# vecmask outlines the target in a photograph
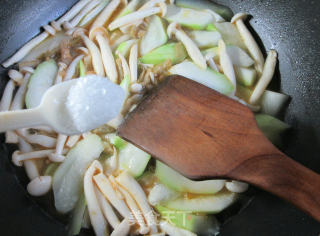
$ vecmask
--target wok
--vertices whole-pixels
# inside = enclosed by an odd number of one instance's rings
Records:
[[[293,126],[293,130],[285,139],[285,146],[282,151],[316,172],[320,172],[320,48],[320,1],[308,0],[303,1],[297,0],[222,0],[218,2],[231,7],[234,12],[244,11],[254,16],[251,20],[252,30],[260,43],[266,49],[275,48],[279,53],[279,62],[277,78],[271,87],[290,95],[292,100],[284,116],[286,122]],[[14,168],[10,160],[13,146],[3,144],[4,139],[2,135],[0,146],[0,235],[5,236],[47,236],[66,235],[65,226],[46,212],[38,201],[28,196],[25,190],[26,178],[22,169]],[[282,235],[311,236],[320,235],[320,224],[294,207],[267,193],[257,190],[251,203],[223,225],[221,232],[222,236],[242,235],[247,236]],[[76,0],[61,1],[57,0],[0,0],[0,61],[6,59],[16,50],[39,32],[39,28],[63,14]],[[1,95],[7,79],[7,72],[1,67],[0,93]]]

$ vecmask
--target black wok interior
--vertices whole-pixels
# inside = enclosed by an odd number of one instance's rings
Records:
[[[253,30],[260,38],[266,50],[273,48],[279,52],[279,60],[278,77],[272,85],[273,88],[290,95],[293,99],[283,117],[294,129],[286,136],[284,149],[285,153],[306,166],[320,173],[320,34],[320,1],[314,0],[222,0],[218,2],[231,7],[234,12],[244,11],[254,16],[250,21]],[[0,152],[0,236],[41,236],[66,235],[65,226],[41,209],[38,203],[26,193],[24,178],[17,178],[16,174],[23,176],[23,169],[17,170],[11,163],[11,152],[14,147],[3,144],[4,137],[1,135]],[[252,202],[238,214],[224,224],[221,231],[221,236],[254,236],[258,235],[309,236],[320,235],[320,224],[294,207],[271,195],[261,191],[257,191]],[[0,0],[0,62],[10,56],[13,52],[38,33],[41,26],[58,17],[78,0]],[[7,79],[7,71],[0,67],[0,93],[1,95]]]

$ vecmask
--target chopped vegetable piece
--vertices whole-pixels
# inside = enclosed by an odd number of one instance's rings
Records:
[[[180,211],[187,211],[191,213],[206,213],[215,214],[220,212],[228,207],[232,204],[237,200],[237,194],[224,191],[214,195],[201,195],[197,197],[188,198],[184,196],[177,199],[173,200],[163,203],[163,206],[170,209]]]
[[[117,17],[118,18],[122,17],[131,13],[135,11],[141,4],[142,0],[131,0],[128,4],[120,13]]]
[[[258,126],[260,129],[264,134],[274,145],[281,146],[282,142],[281,135],[290,128],[290,126],[282,121],[278,119],[268,115],[262,114],[258,114],[255,116],[257,121]]]
[[[69,227],[68,235],[72,236],[77,235],[80,233],[82,227],[82,223],[83,221],[86,208],[86,201],[84,193],[82,193],[79,198],[77,203],[72,213],[71,220]]]
[[[212,21],[213,23],[213,17],[209,13],[201,11],[185,8],[181,8],[177,7],[174,5],[168,5],[167,8],[167,14],[165,15],[165,19],[166,19],[170,22],[175,22],[185,27],[196,30],[204,30]]]
[[[212,24],[209,24],[205,30],[208,31],[212,31],[213,32],[218,31],[214,24],[210,23]]]
[[[130,50],[132,46],[136,43],[137,43],[137,40],[136,39],[132,39],[127,41],[126,41],[122,43],[117,47],[116,52],[117,52],[121,53],[126,59],[129,56]],[[118,57],[117,54],[116,56]]]
[[[164,23],[160,17],[155,15],[156,16],[152,16],[146,33],[142,39],[140,45],[140,55],[144,55],[148,53],[154,49],[159,47],[165,44],[168,40],[168,38],[164,24]]]
[[[239,67],[235,67],[235,70],[237,81],[241,84],[247,87],[249,87],[253,86],[256,80],[257,76],[257,71],[254,69]]]
[[[82,77],[86,76],[86,68],[83,62],[83,60],[80,60],[79,65],[80,73],[80,77]]]
[[[39,106],[42,100],[42,98],[45,93],[54,83],[56,76],[58,72],[58,67],[55,61],[54,60],[50,60],[44,62],[39,65],[30,78],[27,91],[25,100],[27,108],[34,108]]]
[[[194,214],[184,211],[178,211],[169,209],[160,205],[159,204],[156,208],[156,209],[164,220],[168,220],[169,222],[175,226],[180,228],[185,229],[194,233],[202,235],[214,235],[219,232],[219,224],[215,216],[201,215]]]
[[[75,147],[70,150],[66,157],[66,159],[59,167],[55,173],[53,180],[53,189],[55,201],[55,206],[58,211],[62,213],[67,213],[71,211],[75,206],[79,198],[80,193],[83,185],[83,177],[86,170],[93,160],[98,159],[104,148],[101,139],[96,135],[90,135],[78,143]]]
[[[84,27],[88,26],[91,22],[92,23],[96,16],[107,6],[110,1],[111,0],[102,0],[97,7],[96,7],[92,10],[80,21],[79,26]]]
[[[233,17],[233,13],[230,8],[227,7],[213,2],[214,1],[202,0],[195,1],[193,0],[176,0],[175,2],[177,6],[181,7],[197,9],[198,10],[210,9],[211,10],[222,16],[224,19],[229,21]]]
[[[262,109],[262,113],[267,114],[273,116],[277,116],[284,107],[285,105],[288,101],[290,97],[287,95],[271,91],[267,90],[266,90],[263,95],[261,99],[260,104]]]
[[[169,70],[171,74],[176,74],[188,78],[204,85],[221,93],[226,95],[230,95],[233,91],[234,87],[228,78],[224,75],[209,68],[208,67],[205,71],[193,63],[189,61],[186,61],[174,66]]]
[[[217,46],[220,39],[221,39],[221,35],[219,32],[213,31],[191,31],[189,34],[191,38],[196,44],[200,49],[207,48]]]
[[[141,176],[144,172],[151,157],[149,154],[129,143],[126,146],[119,151],[119,161],[120,169],[125,170],[127,170],[133,177],[137,178]]]
[[[184,46],[180,43],[170,43],[155,49],[152,51],[148,53],[139,59],[141,63],[148,64],[158,65],[165,62],[165,61],[170,60],[172,64],[176,64],[181,62],[187,57],[187,53]]]
[[[221,34],[223,39],[227,45],[234,45],[239,47],[243,49],[246,49],[246,47],[244,43],[236,26],[228,22],[223,22],[221,23],[215,23],[215,25],[218,30]]]
[[[248,102],[253,92],[253,90],[242,85],[238,83],[237,86],[236,96],[245,101]]]
[[[163,184],[176,191],[181,192],[185,192],[197,194],[214,194],[222,190],[225,184],[225,180],[215,180],[197,181],[193,181],[187,178],[182,175],[161,162],[157,160],[155,174]]]

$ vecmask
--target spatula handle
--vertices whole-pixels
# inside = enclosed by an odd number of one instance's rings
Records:
[[[0,133],[2,132],[24,128],[32,127],[46,124],[45,119],[44,119],[40,108],[36,108],[34,109],[29,109],[16,111],[2,112],[0,114]]]
[[[244,163],[230,173],[230,177],[239,178],[243,181],[250,183],[258,187],[274,194],[290,202],[313,217],[320,222],[320,175],[305,167],[279,152],[279,154],[275,154],[273,155],[253,158]]]

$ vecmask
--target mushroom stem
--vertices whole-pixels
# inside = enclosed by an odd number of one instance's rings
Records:
[[[117,83],[118,79],[118,74],[115,61],[109,41],[106,36],[103,35],[103,32],[100,32],[96,31],[96,41],[98,42],[100,49],[102,57],[103,64],[106,72],[107,76],[112,82]]]
[[[65,63],[61,62],[59,62],[58,65],[58,72],[55,80],[55,84],[57,84],[61,83],[63,79],[61,73],[62,75],[62,73],[67,67],[67,65]]]
[[[121,61],[122,68],[124,76],[122,77],[125,77],[121,79],[123,79],[127,76],[130,76],[131,72],[130,74],[130,69],[127,61],[124,57],[120,52],[116,52],[116,53],[119,57]]]
[[[227,189],[231,192],[238,193],[242,193],[246,191],[249,187],[250,186],[246,183],[237,181],[232,181],[230,182],[226,182],[226,185],[225,185]]]
[[[97,197],[95,193],[95,187],[93,181],[93,176],[98,173],[101,173],[103,169],[101,165],[98,161],[94,161],[86,172],[84,178],[84,189],[85,197],[88,207],[90,219],[92,225],[95,232],[96,236],[103,236],[108,235],[108,232],[107,223],[104,217],[100,207],[99,204]]]
[[[79,35],[82,39],[89,50],[91,54],[92,58],[92,64],[95,71],[97,75],[101,76],[105,76],[105,71],[104,71],[102,59],[101,54],[98,48],[94,42],[93,42],[85,35],[83,30],[81,29],[74,31],[75,36],[76,35],[80,34]]]
[[[121,222],[122,223],[118,225],[111,234],[110,236],[125,236],[129,235],[130,229],[130,224],[129,220],[125,219]]]
[[[27,130],[28,129],[21,129],[16,132],[21,136],[28,142],[32,144],[36,144],[40,145],[44,147],[51,148],[55,147],[57,139],[44,135],[38,134],[29,134]]]
[[[115,229],[120,223],[120,222],[112,207],[104,196],[98,189],[99,188],[95,187],[95,191],[98,201],[99,202],[102,209],[102,211],[104,215],[107,220],[108,223]]]
[[[219,44],[220,63],[220,64],[224,73],[228,78],[230,80],[234,87],[234,89],[233,96],[235,93],[237,84],[236,79],[235,73],[232,61],[231,61],[230,57],[227,52],[226,47],[226,46],[223,40],[221,40],[220,39]]]
[[[21,85],[17,91],[14,98],[12,103],[11,105],[11,109],[12,111],[19,110],[23,109],[25,102],[25,95],[27,88],[28,82],[29,84],[30,73],[26,73],[23,80]]]
[[[205,58],[211,69],[215,70],[215,71],[219,72],[219,69],[214,60],[215,55],[213,54],[215,53],[210,52],[206,54],[205,57]]]
[[[201,68],[203,69],[207,69],[207,66],[206,61],[200,50],[190,37],[183,31],[177,23],[171,23],[168,27],[168,29],[167,29],[169,37],[171,37],[175,34],[176,39],[182,42],[182,43],[185,47],[190,57],[194,62],[196,64]]]
[[[63,24],[64,28],[68,30],[73,28],[77,26],[83,17],[88,13],[95,7],[100,3],[100,0],[92,0],[86,5],[81,10],[70,22],[68,21],[64,22]]]
[[[131,49],[130,52],[129,63],[131,79],[131,82],[134,83],[137,81],[138,77],[138,44],[134,44]]]
[[[2,64],[4,68],[5,67],[6,68],[18,62],[22,59],[36,46],[46,39],[49,35],[49,33],[45,31],[46,32],[44,32],[32,39],[21,48],[10,58]]]
[[[113,153],[111,157],[106,160],[107,169],[106,169],[105,173],[108,174],[113,174],[118,168],[118,153],[117,148],[113,146]]]
[[[24,166],[26,173],[30,180],[32,180],[40,176],[38,168],[34,160],[26,160],[28,161],[24,161]],[[22,138],[18,138],[19,148],[22,153],[28,153],[33,151],[33,147]]]
[[[62,155],[64,147],[65,144],[68,137],[68,136],[61,134],[59,134],[57,140],[56,144],[56,148],[55,153],[53,153],[48,156],[50,160],[50,161],[55,162],[63,162],[65,160],[65,156],[63,155]]]
[[[76,69],[80,61],[84,56],[85,55],[80,55],[74,59],[69,66],[66,72],[66,74],[64,78],[64,81],[67,81],[72,79],[76,72]]]
[[[20,85],[23,81],[23,77],[24,78],[22,73],[16,70],[10,69],[12,70],[9,70],[8,74],[9,78],[13,80],[18,84]]]
[[[0,112],[7,111],[8,111],[11,105],[12,101],[13,93],[15,88],[15,84],[13,80],[9,80],[6,86],[1,99],[0,104]]]
[[[101,27],[103,27],[105,24],[110,18],[116,9],[117,9],[121,2],[121,0],[112,0],[108,5],[100,14],[96,19],[92,25],[90,29],[90,33],[91,32],[96,28]]]
[[[121,36],[114,41],[112,42],[111,46],[112,50],[114,50],[122,43],[130,39],[131,38],[130,35],[126,34],[125,34]]]
[[[67,147],[71,148],[80,140],[81,136],[79,135],[74,135],[69,137],[67,142],[66,145]]]
[[[140,228],[139,233],[143,235],[148,233],[150,229],[147,226],[142,216],[143,216],[141,211],[137,205],[135,200],[134,199],[130,194],[130,193],[126,191],[123,187],[119,186],[118,187],[119,190],[125,198],[126,202],[128,205],[132,213],[136,220],[136,222],[129,222],[132,223],[138,223],[138,224]]]
[[[159,7],[154,7],[145,10],[139,11],[134,12],[116,19],[112,22],[109,24],[108,28],[111,32],[112,31],[127,24],[129,24],[132,22],[138,21],[138,20],[146,18],[146,17],[160,13],[162,9]]]
[[[124,201],[118,197],[109,180],[104,174],[100,173],[100,174],[94,176],[93,178],[99,189],[103,194],[121,215],[125,218],[129,218],[131,214],[129,209]]]
[[[135,199],[137,203],[142,211],[144,216],[145,216],[146,221],[151,233],[156,233],[158,232],[156,224],[156,219],[154,215],[151,207],[149,206],[147,198],[143,190],[139,184],[135,179],[125,172],[124,172],[116,178],[116,181],[126,189]]]
[[[12,156],[12,160],[15,165],[18,166],[22,166],[24,161],[28,160],[37,159],[41,159],[45,158],[49,155],[55,151],[56,150],[50,149],[52,150],[48,150],[34,151],[26,153],[22,153],[19,151],[15,151]]]
[[[246,14],[242,13],[238,13],[232,18],[231,23],[236,24],[236,25],[241,36],[250,54],[253,58],[255,61],[255,65],[256,69],[259,74],[262,74],[264,67],[264,58],[262,53],[257,43],[243,21],[247,16]]]
[[[267,57],[264,67],[263,72],[260,79],[257,84],[249,100],[250,104],[257,104],[259,100],[265,91],[267,87],[271,81],[274,75],[275,70],[277,62],[277,52],[274,50],[270,50]]]
[[[55,22],[56,21],[51,22],[52,26],[56,28],[56,30],[60,31],[61,29],[61,24],[70,20],[74,17],[81,11],[84,6],[88,4],[91,0],[81,0],[71,8],[68,12]]]

